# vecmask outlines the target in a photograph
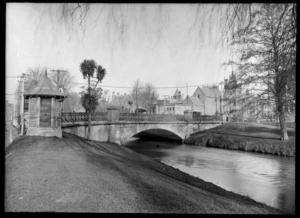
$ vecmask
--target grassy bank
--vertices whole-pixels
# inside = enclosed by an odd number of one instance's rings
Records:
[[[221,214],[225,213],[236,214],[278,214],[280,211],[246,197],[225,190],[213,184],[194,177],[133,151],[128,148],[114,144],[91,141],[64,132],[63,138],[32,136],[23,136],[15,140],[6,150],[5,165],[5,185],[5,211],[32,211],[79,212],[108,212],[171,213],[216,213]]]
[[[280,141],[280,132],[279,128],[267,125],[254,123],[226,123],[222,125],[208,130],[195,133],[190,136],[184,143],[189,144],[200,146],[204,146],[237,150],[254,152],[284,156],[292,157],[296,155],[295,144],[295,129],[288,129],[289,141]]]

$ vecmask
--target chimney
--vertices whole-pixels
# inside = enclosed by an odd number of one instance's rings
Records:
[[[47,76],[47,68],[46,66],[45,72],[45,76]]]

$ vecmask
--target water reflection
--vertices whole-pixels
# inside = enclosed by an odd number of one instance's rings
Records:
[[[227,190],[244,195],[246,195],[257,201],[262,202],[290,213],[295,213],[295,159],[270,155],[257,154],[253,153],[212,148],[184,145],[165,142],[133,140],[125,145],[138,152],[149,156],[166,164],[192,175],[213,183]]]

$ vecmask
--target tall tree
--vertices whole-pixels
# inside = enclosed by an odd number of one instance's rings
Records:
[[[154,86],[150,83],[146,83],[144,86],[142,93],[142,101],[143,105],[148,112],[152,112],[154,102],[157,100],[158,96],[157,92]]]
[[[143,88],[143,84],[139,79],[135,81],[134,80],[133,88],[131,92],[132,98],[133,96],[133,101],[136,107],[136,109],[140,107],[138,106],[141,106],[141,100]]]
[[[285,120],[286,106],[295,102],[295,92],[293,88],[295,85],[295,68],[296,64],[295,60],[296,54],[296,25],[294,17],[294,5],[290,4],[263,4],[256,8],[251,13],[251,24],[245,28],[238,30],[232,44],[235,45],[240,55],[240,60],[233,62],[236,66],[243,85],[256,84],[256,88],[257,92],[252,96],[256,103],[258,99],[261,105],[274,103],[276,106],[280,123],[281,134],[282,140],[288,140],[288,137]]]
[[[85,92],[82,92],[81,99],[82,106],[83,106],[88,114],[88,134],[87,138],[90,139],[91,120],[91,116],[92,112],[94,112],[96,108],[99,103],[98,100],[100,97],[102,90],[101,88],[97,88],[97,86],[99,82],[101,83],[106,74],[106,70],[100,65],[96,65],[98,64],[93,60],[84,60],[80,65],[80,71],[81,71],[84,78],[88,80],[88,86]],[[97,74],[94,76],[95,72]]]

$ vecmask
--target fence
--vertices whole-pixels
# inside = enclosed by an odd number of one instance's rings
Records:
[[[166,114],[153,114],[131,113],[121,113],[120,112],[118,121],[148,121],[155,122],[155,121],[159,122],[167,121],[165,122],[176,121],[187,121],[187,119],[184,115]],[[66,113],[62,113],[62,123],[88,122],[88,114],[84,112],[70,112]],[[222,117],[219,115],[204,115],[194,114],[192,117],[191,121],[201,122],[202,121],[222,121]],[[93,113],[91,117],[91,121],[107,121],[108,117],[107,112],[95,112],[97,113]]]
[[[184,115],[180,115],[164,114],[145,114],[127,113],[120,113],[119,120],[122,121],[186,121]]]
[[[84,112],[69,112],[67,113],[62,113],[62,122],[65,123],[86,122],[88,121],[88,114]],[[107,112],[96,112],[91,115],[91,121],[106,121],[107,119]]]
[[[202,115],[195,113],[194,115],[193,113],[193,117],[192,120],[195,121],[222,121],[222,116],[220,115]]]

